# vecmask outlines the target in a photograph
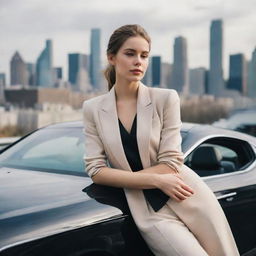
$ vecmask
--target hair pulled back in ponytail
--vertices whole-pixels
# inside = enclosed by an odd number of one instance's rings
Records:
[[[133,24],[131,25],[125,25],[120,27],[114,31],[109,40],[109,41],[107,49],[107,55],[116,55],[118,51],[126,40],[131,37],[141,36],[143,38],[149,43],[149,48],[151,44],[151,40],[144,28],[137,24]],[[113,86],[115,83],[116,79],[116,75],[114,66],[110,64],[108,64],[108,65],[104,72],[104,75],[107,80],[108,84],[108,89],[110,90]]]

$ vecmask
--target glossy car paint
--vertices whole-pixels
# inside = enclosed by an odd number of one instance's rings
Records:
[[[84,174],[78,175],[71,175],[39,171],[17,169],[3,166],[0,170],[0,255],[75,255],[115,255],[152,255],[141,237],[131,217],[123,191],[120,189],[92,184],[91,179]],[[254,216],[256,216],[256,165],[255,160],[247,169],[237,172],[206,177],[203,178],[217,196],[227,216],[241,253],[245,252],[255,247],[256,243],[256,222]],[[209,126],[204,126],[189,124],[185,124],[182,129],[183,135],[183,151],[186,156],[207,139],[218,137],[238,138],[250,142],[255,151],[255,138],[242,134],[226,130],[213,128]],[[70,122],[50,126],[42,129],[69,128],[82,132],[82,122]]]

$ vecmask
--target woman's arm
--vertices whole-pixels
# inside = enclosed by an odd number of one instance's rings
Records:
[[[102,167],[97,174],[92,177],[93,183],[117,187],[136,189],[145,189],[156,188],[160,189],[165,193],[177,201],[180,201],[185,199],[193,194],[193,190],[187,185],[183,181],[179,174],[173,174],[169,173],[165,174],[158,174],[156,168],[154,174],[154,167],[150,167],[150,172],[144,171],[133,172],[116,169],[107,167]],[[165,172],[161,164],[158,172]]]

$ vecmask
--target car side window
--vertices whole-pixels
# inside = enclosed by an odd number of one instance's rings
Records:
[[[185,160],[185,164],[192,169],[199,175],[202,177],[216,175],[225,174],[240,171],[246,169],[255,159],[255,154],[252,149],[248,142],[241,140],[232,138],[220,137],[212,138],[203,142],[190,153]]]
[[[84,140],[83,135],[80,129],[42,129],[30,135],[26,140],[22,141],[12,148],[1,154],[1,164],[11,165],[15,168],[25,168],[35,170],[46,170],[54,172],[61,172],[84,173],[84,165],[83,161],[84,147]]]

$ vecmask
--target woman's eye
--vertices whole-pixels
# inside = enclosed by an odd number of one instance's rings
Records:
[[[148,55],[143,55],[140,57],[144,58],[148,58]]]
[[[127,56],[133,56],[133,53],[126,53]]]

